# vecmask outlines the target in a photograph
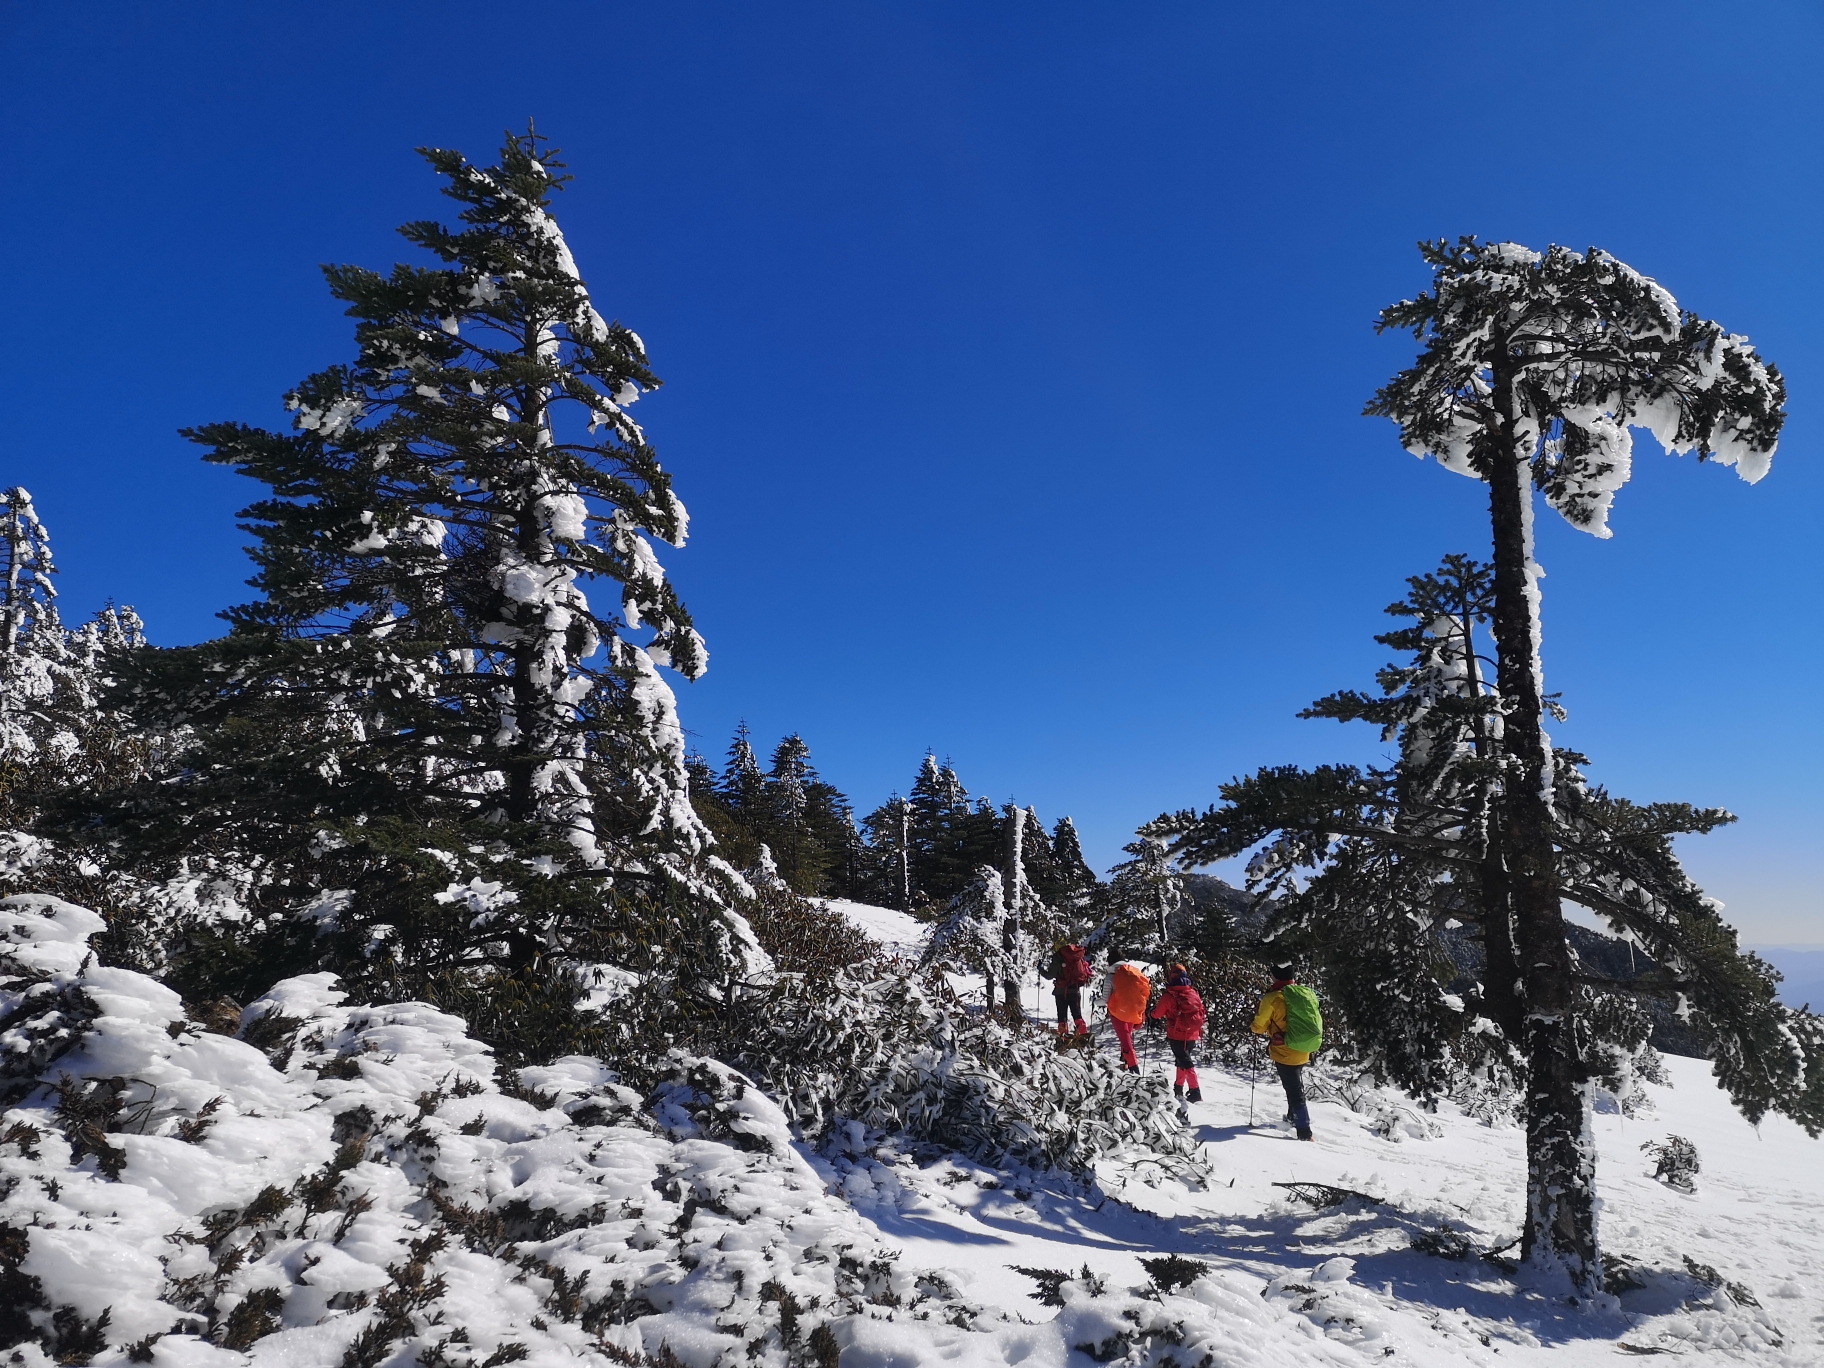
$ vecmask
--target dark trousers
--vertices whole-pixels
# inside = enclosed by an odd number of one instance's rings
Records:
[[[1079,986],[1067,989],[1054,991],[1059,1026],[1064,1027],[1071,1018],[1081,1024],[1084,1020],[1082,1005],[1082,991]]]
[[[1195,1070],[1193,1053],[1194,1041],[1184,1041],[1168,1038],[1168,1042],[1174,1061],[1175,1067],[1182,1070]]]
[[[1276,1063],[1275,1067],[1287,1097],[1290,1117],[1298,1133],[1302,1136],[1310,1133],[1311,1125],[1302,1077],[1302,1066],[1298,1066]]]

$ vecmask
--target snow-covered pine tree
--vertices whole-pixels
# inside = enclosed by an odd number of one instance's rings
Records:
[[[764,823],[766,804],[766,784],[751,742],[749,728],[744,720],[739,722],[729,748],[723,772],[716,788],[724,804],[737,819],[756,829]]]
[[[774,773],[782,775],[788,767],[803,796],[802,823],[807,850],[792,884],[803,895],[849,896],[857,870],[856,861],[859,842],[850,801],[841,791],[822,777],[811,761],[810,747],[795,733],[783,740],[774,757]]]
[[[287,397],[294,430],[282,433],[226,422],[189,431],[212,460],[271,485],[272,494],[247,510],[261,598],[229,611],[225,638],[158,657],[134,682],[142,705],[195,728],[187,782],[140,795],[128,836],[171,857],[199,843],[256,852],[285,868],[274,896],[297,898],[311,877],[347,877],[357,889],[343,923],[363,921],[367,888],[405,897],[397,855],[427,847],[494,850],[519,901],[440,932],[422,950],[443,965],[530,965],[604,924],[604,903],[645,887],[655,906],[628,923],[652,957],[673,955],[674,894],[699,899],[706,832],[689,802],[682,733],[661,667],[697,678],[706,654],[650,543],[683,543],[687,516],[629,407],[657,383],[638,335],[598,313],[549,205],[567,178],[553,151],[531,132],[506,138],[497,165],[478,168],[454,150],[422,151],[461,208],[459,229],[425,220],[400,231],[442,264],[396,267],[389,276],[349,265],[325,268],[331,291],[355,320],[356,359],[310,376]],[[592,585],[618,589],[618,608],[590,602]],[[341,872],[305,868],[327,850],[334,850]]]
[[[1016,921],[1009,915],[1004,882],[1000,871],[990,866],[980,866],[972,880],[950,899],[932,934],[924,956],[927,964],[946,965],[956,971],[977,975],[983,979],[984,1004],[988,1014],[995,1015],[997,985],[1005,992],[1001,1012],[1010,1022],[1022,1015],[1019,994],[1021,960],[1029,958]]]
[[[80,629],[65,629],[59,613],[50,538],[26,489],[16,486],[0,494],[0,557],[4,557],[4,575],[0,577],[0,820],[17,828],[35,825],[41,807],[60,802],[66,794],[115,788],[145,774],[152,760],[151,744],[123,716],[100,705],[114,654],[144,646],[143,626],[131,608],[106,607]]]
[[[1539,568],[1533,558],[1533,489],[1573,525],[1606,538],[1612,498],[1631,473],[1632,427],[1646,427],[1666,451],[1730,464],[1751,484],[1767,473],[1783,422],[1784,382],[1742,337],[1682,309],[1664,288],[1597,248],[1580,254],[1554,245],[1543,255],[1513,243],[1484,244],[1467,238],[1420,245],[1433,277],[1433,290],[1383,310],[1376,330],[1411,330],[1426,348],[1416,364],[1378,391],[1365,412],[1398,421],[1407,450],[1489,485],[1494,549],[1494,613],[1508,765],[1499,806],[1505,866],[1529,1013],[1529,1215],[1523,1250],[1531,1262],[1561,1265],[1585,1294],[1600,1287],[1588,1124],[1574,1032],[1576,975],[1565,944],[1552,836],[1555,770],[1544,725],[1546,707],[1539,642]]]
[[[1021,987],[1035,971],[1040,957],[1061,930],[1059,920],[1037,892],[1028,873],[1028,850],[1049,850],[1042,827],[1029,809],[1022,809],[1010,802],[1002,810],[1000,825],[1004,834],[1002,951],[1004,956],[1003,1005],[1011,1020],[1022,1018]]]
[[[5,558],[5,600],[0,609],[0,653],[16,655],[22,637],[53,634],[60,625],[56,607],[55,569],[50,552],[49,535],[36,513],[30,493],[22,486],[14,486],[0,495],[5,510],[0,516],[0,552]]]
[[[56,605],[55,571],[48,534],[37,514],[29,491],[17,485],[3,492],[4,513],[0,515],[0,554],[5,557],[4,602],[0,604],[0,756],[11,771],[38,756],[64,655],[64,636]],[[8,789],[17,787],[17,779],[8,783]]]
[[[812,825],[810,789],[819,779],[809,761],[810,749],[796,732],[782,739],[774,751],[765,783],[768,840],[782,879],[793,889],[806,895],[820,892],[830,860]]]
[[[1063,906],[1065,889],[1050,837],[1033,807],[1029,804],[1024,810],[1022,833],[1022,863],[1028,879],[1035,893],[1046,906],[1055,911]]]
[[[1144,831],[1122,849],[1131,857],[1113,869],[1108,892],[1111,914],[1097,934],[1098,941],[1105,938],[1116,956],[1165,960],[1184,954],[1189,947],[1176,944],[1171,923],[1188,901],[1182,873],[1175,867],[1165,841]]]
[[[909,802],[896,793],[863,820],[867,843],[867,867],[866,888],[869,894],[887,906],[908,912],[913,905],[912,862],[912,810]]]
[[[927,752],[907,798],[910,811],[911,881],[913,899],[941,903],[956,895],[972,878],[977,865],[968,864],[965,852],[966,824],[971,812],[968,795],[954,768],[947,761],[940,766],[932,753]]]
[[[1508,880],[1497,801],[1513,773],[1503,728],[1506,701],[1490,681],[1478,635],[1495,612],[1493,568],[1453,555],[1434,573],[1409,579],[1410,595],[1387,610],[1412,624],[1376,638],[1411,657],[1380,672],[1381,697],[1351,691],[1330,695],[1300,715],[1372,722],[1400,744],[1394,765],[1269,768],[1222,786],[1220,806],[1165,816],[1148,827],[1191,867],[1256,851],[1248,869],[1251,889],[1279,899],[1270,937],[1313,957],[1356,1045],[1373,1071],[1424,1098],[1451,1092],[1472,1079],[1520,1082],[1534,1103],[1530,975],[1521,971],[1521,907]],[[1552,858],[1562,896],[1596,912],[1650,957],[1656,967],[1640,976],[1614,977],[1578,960],[1561,923],[1559,950],[1576,975],[1565,1017],[1580,1091],[1591,1079],[1622,1088],[1647,1038],[1650,1023],[1638,1003],[1654,995],[1678,1003],[1711,1042],[1719,1081],[1751,1119],[1777,1109],[1817,1134],[1824,1124],[1824,1022],[1779,1004],[1776,979],[1755,956],[1738,952],[1735,934],[1679,866],[1671,841],[1734,820],[1725,812],[1676,803],[1635,805],[1585,781],[1582,756],[1558,748],[1553,759]],[[1481,950],[1469,993],[1459,997],[1448,985],[1462,973],[1445,938],[1462,922]],[[1544,1231],[1535,1233],[1539,1263],[1570,1263]],[[1600,1263],[1592,1232],[1587,1257]],[[1529,1179],[1538,1176],[1529,1144]],[[1587,1163],[1578,1180],[1594,1184]]]
[[[1052,832],[1051,847],[1059,887],[1056,897],[1047,899],[1053,906],[1079,924],[1086,922],[1096,914],[1098,901],[1104,891],[1101,883],[1084,858],[1078,834],[1070,817],[1064,816],[1059,819]]]

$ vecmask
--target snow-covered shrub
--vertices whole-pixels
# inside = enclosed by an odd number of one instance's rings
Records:
[[[1663,1142],[1646,1142],[1639,1147],[1655,1162],[1654,1178],[1677,1190],[1688,1193],[1694,1192],[1696,1175],[1701,1171],[1701,1161],[1696,1146],[1687,1138],[1669,1134]]]
[[[456,1018],[421,1003],[351,1006],[328,974],[288,979],[247,1009],[244,1040],[197,1029],[172,992],[136,972],[99,966],[87,950],[100,918],[51,898],[0,901],[7,1110],[0,1117],[0,1349],[35,1343],[67,1363],[134,1345],[179,1354],[251,1347],[359,1368],[394,1360],[451,1368],[524,1359],[748,1364],[816,1363],[845,1321],[878,1316],[931,1317],[950,1334],[980,1314],[935,1281],[905,1270],[798,1154],[786,1118],[759,1090],[724,1065],[675,1054],[650,1099],[621,1085],[595,1060],[575,1057],[505,1075]]]
[[[1363,1362],[1355,1350],[1330,1342],[1308,1322],[1288,1322],[1262,1301],[1262,1293],[1229,1274],[1199,1273],[1177,1290],[1159,1285],[1117,1290],[1085,1268],[1080,1276],[1060,1277],[1050,1270],[1025,1270],[1042,1280],[1035,1298],[1060,1307],[1052,1326],[1061,1348],[1083,1353],[1095,1362],[1133,1368],[1162,1368],[1166,1365],[1211,1365],[1234,1362],[1293,1363],[1330,1368]],[[1358,1343],[1374,1338],[1350,1325],[1337,1327]]]
[[[43,897],[0,901],[9,1096],[0,1115],[0,1346],[29,1363],[195,1362],[225,1350],[288,1363],[471,1368],[512,1363],[797,1368],[847,1361],[1061,1362],[1077,1344],[1110,1363],[1196,1363],[1244,1343],[1277,1361],[1341,1363],[1317,1330],[1274,1313],[1240,1274],[1218,1273],[1120,1292],[1096,1276],[1061,1281],[1057,1320],[1040,1326],[966,1301],[941,1275],[909,1267],[801,1155],[787,1114],[737,1070],[678,1050],[657,1061],[651,1091],[631,1090],[596,1059],[571,1057],[506,1073],[455,1017],[422,1003],[351,1005],[330,974],[293,976],[247,1007],[239,1039],[198,1027],[175,994],[140,973],[98,965],[87,946],[103,924],[92,912]]]
[[[1003,1023],[946,1001],[941,983],[895,969],[864,965],[845,971],[831,989],[785,977],[738,1060],[764,1081],[803,1133],[819,1136],[839,1120],[852,1119],[882,1131],[900,1132],[993,1164],[1054,1170],[1086,1178],[1103,1159],[1123,1159],[1194,1183],[1206,1175],[1162,1078],[1126,1073],[1100,1056],[1080,1052],[1059,1056],[1045,1033]]]
[[[769,884],[755,880],[755,897],[740,907],[759,945],[771,959],[777,972],[804,976],[810,982],[830,982],[846,968],[880,958],[879,945],[849,919],[803,897],[779,880]]]

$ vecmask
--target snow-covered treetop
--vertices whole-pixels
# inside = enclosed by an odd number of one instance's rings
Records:
[[[1461,474],[1483,479],[1508,448],[1531,462],[1535,484],[1567,521],[1599,537],[1610,536],[1607,519],[1615,493],[1631,476],[1632,427],[1646,428],[1669,454],[1691,453],[1733,467],[1750,484],[1767,474],[1784,418],[1785,386],[1778,369],[1762,360],[1745,338],[1687,311],[1660,285],[1598,248],[1579,253],[1555,245],[1542,254],[1513,243],[1486,244],[1467,238],[1420,245],[1434,273],[1433,290],[1382,311],[1377,330],[1411,330],[1426,346],[1418,362],[1377,393],[1365,412],[1397,421],[1407,450]],[[1495,412],[1497,379],[1512,379],[1517,412]]]
[[[4,556],[4,604],[0,606],[0,651],[10,654],[18,650],[22,639],[38,633],[56,633],[59,626],[49,534],[37,516],[30,493],[22,486],[14,486],[0,495],[5,510],[0,513],[0,556]]]
[[[350,715],[345,731],[376,765],[378,747],[401,753],[395,773],[443,776],[466,792],[499,791],[504,817],[557,822],[596,864],[590,803],[611,793],[618,827],[637,839],[670,833],[693,852],[708,840],[688,801],[682,729],[661,666],[698,678],[708,656],[650,541],[683,544],[688,518],[629,407],[656,384],[640,337],[598,311],[549,205],[568,177],[542,138],[508,135],[496,165],[477,167],[453,150],[420,149],[462,208],[458,227],[423,220],[400,230],[442,266],[397,265],[388,275],[350,265],[324,268],[331,290],[355,321],[356,361],[312,374],[285,398],[294,420],[288,434],[224,422],[188,432],[216,461],[270,484],[273,495],[246,510],[263,599],[229,611],[247,661],[227,668],[231,686],[263,669],[272,681],[333,673],[318,687]],[[589,600],[591,581],[618,587],[618,612]],[[288,660],[259,643],[267,639],[296,646]],[[493,753],[478,765],[474,748],[485,740]]]

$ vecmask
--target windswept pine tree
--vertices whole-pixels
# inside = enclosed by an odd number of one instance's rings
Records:
[[[689,801],[683,738],[664,668],[694,680],[705,670],[705,649],[653,552],[653,540],[682,545],[687,515],[630,408],[657,384],[640,337],[599,313],[550,207],[569,176],[541,137],[508,136],[494,166],[478,167],[453,150],[422,151],[459,207],[460,227],[415,221],[400,232],[439,264],[324,268],[331,292],[355,321],[356,358],[311,375],[286,396],[292,429],[281,433],[230,421],[188,431],[210,459],[266,484],[272,492],[245,511],[260,597],[228,612],[229,634],[196,648],[153,653],[131,682],[140,707],[193,735],[184,781],[147,791],[110,817],[144,856],[211,848],[248,853],[267,863],[280,904],[315,877],[355,889],[336,925],[385,924],[390,950],[360,949],[359,964],[392,963],[404,977],[374,991],[425,991],[422,975],[465,967],[523,968],[581,946],[631,888],[668,906],[706,894],[697,869],[708,838]],[[659,960],[679,953],[665,915],[651,911],[638,934]],[[427,897],[448,886],[503,885],[494,894],[451,894],[440,917]],[[443,851],[441,873],[419,851]],[[401,898],[425,915],[403,918]]]
[[[1558,1123],[1558,1101],[1539,1081],[1532,964],[1522,926],[1528,908],[1514,893],[1501,801],[1517,770],[1507,729],[1513,715],[1498,683],[1508,675],[1482,645],[1497,609],[1494,568],[1452,555],[1434,572],[1409,579],[1410,594],[1386,610],[1408,624],[1375,639],[1408,656],[1380,671],[1378,695],[1348,690],[1321,699],[1301,716],[1373,723],[1399,750],[1389,766],[1271,767],[1223,786],[1219,806],[1162,817],[1150,827],[1190,866],[1253,853],[1249,886],[1278,901],[1270,936],[1314,959],[1369,1068],[1421,1098],[1517,1085],[1528,1102],[1529,1182],[1540,1181],[1541,1147]],[[1750,1119],[1778,1110],[1817,1134],[1824,1125],[1824,1022],[1779,1003],[1776,978],[1755,955],[1742,953],[1717,907],[1683,872],[1671,842],[1733,821],[1726,812],[1678,803],[1634,804],[1585,781],[1580,755],[1555,749],[1549,836],[1556,894],[1593,911],[1652,960],[1647,973],[1617,977],[1579,960],[1561,920],[1554,950],[1572,974],[1561,1021],[1585,1126],[1592,1081],[1622,1092],[1641,1063],[1651,1024],[1642,1004],[1653,996],[1678,1005],[1709,1042],[1718,1080]],[[1586,1237],[1585,1257],[1600,1270],[1594,1231],[1540,1226],[1558,1193],[1531,1194],[1529,1256],[1580,1271],[1556,1238]],[[1480,952],[1468,993],[1451,990],[1461,972],[1447,939],[1461,923]],[[1572,1176],[1593,1188],[1593,1146]]]
[[[1530,1086],[1528,1259],[1564,1266],[1575,1286],[1586,1293],[1600,1286],[1588,1121],[1575,1035],[1577,975],[1566,945],[1553,837],[1556,770],[1543,720],[1547,707],[1540,650],[1540,570],[1533,558],[1534,489],[1573,526],[1606,538],[1612,499],[1631,473],[1633,427],[1647,428],[1665,451],[1730,465],[1751,484],[1766,475],[1784,419],[1783,378],[1740,336],[1681,308],[1667,290],[1601,250],[1534,252],[1519,245],[1462,240],[1421,244],[1433,289],[1382,311],[1377,330],[1410,330],[1425,346],[1419,360],[1378,392],[1365,411],[1398,422],[1406,450],[1489,485],[1494,575],[1493,625],[1504,719],[1504,771],[1498,804],[1502,849],[1526,1005]]]

